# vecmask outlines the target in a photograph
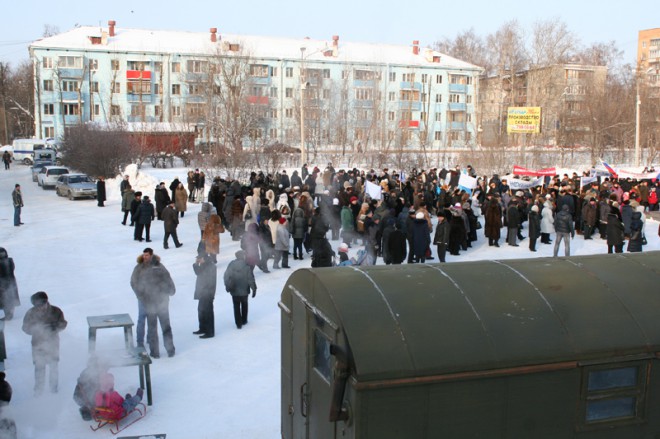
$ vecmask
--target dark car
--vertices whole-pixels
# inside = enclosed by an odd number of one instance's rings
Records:
[[[59,177],[55,186],[56,193],[61,196],[66,196],[71,200],[78,198],[96,198],[97,194],[97,187],[95,182],[90,177],[85,174],[66,174]]]

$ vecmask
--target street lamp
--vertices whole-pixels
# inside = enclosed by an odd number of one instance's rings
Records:
[[[305,55],[306,47],[300,47],[301,55],[300,82],[300,131],[301,143],[300,168],[305,164],[305,132],[304,119],[304,91],[306,87],[303,75],[304,73],[304,67]]]
[[[636,103],[635,107],[636,111],[635,139],[635,166],[639,167],[641,159],[640,158],[640,108],[641,102],[639,92],[639,75],[636,81]]]

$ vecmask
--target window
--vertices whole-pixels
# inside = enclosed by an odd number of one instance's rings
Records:
[[[434,140],[437,141],[441,141],[442,139],[442,132],[440,131],[435,131],[434,134]]]
[[[47,138],[51,138],[55,136],[55,132],[54,127],[45,127],[44,130],[44,137]]]
[[[208,62],[206,61],[192,60],[188,60],[187,63],[187,71],[191,73],[204,73],[208,70],[207,65],[208,67]]]
[[[388,101],[395,101],[396,99],[396,92],[389,92],[388,95]]]
[[[460,132],[458,131],[451,131],[450,134],[450,139],[453,141],[458,141],[460,138]]]
[[[373,90],[370,88],[358,88],[355,90],[356,94],[355,93],[356,100],[369,100],[373,99]]]
[[[154,108],[154,114],[156,117],[160,117],[162,113],[162,107],[159,105],[155,105]]]
[[[276,109],[271,109],[270,112],[270,118],[275,119],[279,118],[278,117],[278,110]]]
[[[468,142],[472,140],[472,133],[468,131],[465,134],[465,138],[466,142]]]
[[[270,128],[269,131],[269,137],[272,138],[277,138],[278,136],[277,129],[275,128]]]
[[[150,81],[127,81],[127,94],[151,94],[151,85]]]
[[[330,97],[330,89],[323,89],[322,95],[323,97],[323,99],[329,99]]]
[[[471,102],[472,104],[472,95],[466,95],[466,103],[470,104]]]
[[[428,80],[428,74],[425,73],[421,75],[421,81],[422,83],[426,83]]]
[[[204,113],[204,104],[200,103],[189,103],[186,105],[187,113],[190,116],[202,116]]]
[[[403,101],[419,101],[420,97],[420,92],[417,90],[401,90],[400,93],[400,99]]]
[[[81,69],[83,65],[83,61],[82,57],[68,56],[60,56],[58,62],[58,68],[74,68]]]
[[[581,408],[582,428],[597,425],[601,425],[617,421],[642,422],[644,417],[644,409],[647,373],[647,365],[641,363],[635,365],[616,367],[608,367],[600,366],[592,368],[585,368],[582,377]]]
[[[275,77],[279,76],[278,75],[278,67],[270,67],[270,76]]]
[[[77,103],[65,103],[67,104],[63,104],[63,114],[66,115],[78,115],[79,113],[79,107]]]
[[[180,84],[172,84],[171,89],[172,89],[171,93],[173,94],[171,95],[180,95],[181,93],[181,88]]]
[[[293,76],[293,67],[286,67],[285,74],[286,77],[288,78],[292,78]]]
[[[442,103],[442,95],[440,94],[436,94],[435,97],[435,102],[438,103]]]
[[[293,109],[291,108],[286,108],[285,111],[285,117],[288,118],[293,118]]]
[[[330,79],[330,69],[323,69],[323,78],[326,79]]]
[[[110,110],[111,116],[121,116],[121,112],[120,107],[119,105],[111,105],[111,109]]]
[[[90,71],[94,71],[98,70],[98,60],[96,59],[89,59],[89,61],[88,62]]]
[[[472,115],[471,113],[467,113],[466,116],[466,122],[472,122]]]
[[[201,95],[203,91],[202,88],[203,88],[201,84],[189,84],[189,94],[192,95]]]
[[[172,106],[172,116],[175,117],[180,117],[181,115],[181,107],[179,106]]]
[[[449,98],[449,102],[452,103],[460,103],[460,95],[458,94],[450,94]]]
[[[443,80],[443,79],[442,75],[438,74],[436,76],[436,84],[442,84]]]
[[[269,66],[261,64],[252,64],[248,67],[250,67],[250,76],[255,77],[260,77],[264,78],[269,76]]]
[[[53,91],[53,80],[43,80],[43,90],[46,91]]]
[[[77,92],[78,90],[78,85],[77,81],[63,80],[62,83],[62,91],[65,92]]]
[[[162,72],[163,64],[162,62],[157,61],[155,62],[154,63],[154,71],[159,73]]]
[[[50,57],[46,57],[42,58],[42,67],[45,69],[52,69],[53,67],[53,59]]]
[[[273,98],[277,98],[278,96],[278,88],[276,87],[271,87],[270,90],[270,97]]]
[[[148,72],[149,68],[144,61],[127,61],[127,70],[134,70],[136,71],[140,70],[142,71],[147,70]]]
[[[372,80],[376,78],[376,72],[369,70],[361,70],[357,69],[355,70],[354,71],[354,79],[357,80]]]
[[[43,111],[44,115],[54,115],[54,104],[44,104]]]
[[[396,80],[396,72],[389,72],[388,77],[389,82],[395,82]]]
[[[172,62],[171,67],[171,72],[174,73],[180,73],[180,71],[181,65],[180,67],[180,62]]]
[[[99,91],[99,82],[95,81],[94,81],[90,83],[90,88],[91,92],[96,93],[100,92]]]
[[[395,119],[395,112],[393,111],[388,111],[388,121],[394,121]]]
[[[285,97],[288,98],[292,98],[293,96],[293,88],[286,88],[285,91]]]
[[[121,93],[121,83],[119,82],[113,82],[111,85],[112,94],[113,93]]]
[[[342,79],[348,79],[350,75],[349,71],[347,70],[342,70]]]
[[[154,83],[154,94],[160,95],[161,93],[162,95],[162,85],[158,83]]]
[[[427,100],[427,94],[423,92],[421,95],[421,100],[422,102],[426,102]]]
[[[116,59],[112,59],[114,60],[111,60],[111,70],[114,71],[118,71],[120,68],[119,60]]]
[[[403,82],[414,82],[415,80],[415,74],[413,73],[404,73],[403,76]]]
[[[438,112],[439,113],[435,113],[435,121],[437,122],[441,122],[442,118],[441,119],[442,114]]]
[[[132,107],[131,108],[130,115],[134,117],[141,116],[144,114],[144,105],[134,104],[130,106]]]
[[[421,112],[420,115],[420,120],[425,121],[427,120],[427,113],[425,112]]]
[[[93,109],[93,115],[98,116],[100,115],[100,105],[98,104],[94,104]]]
[[[467,85],[471,85],[473,84],[473,80],[474,78],[470,76],[469,76],[467,77],[466,78],[466,83]]]

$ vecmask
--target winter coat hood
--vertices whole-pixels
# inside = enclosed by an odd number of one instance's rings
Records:
[[[160,263],[160,257],[157,255],[153,254],[152,257],[152,264],[155,265],[159,265]],[[144,261],[143,254],[140,254],[137,258],[137,262],[138,264],[142,264]]]

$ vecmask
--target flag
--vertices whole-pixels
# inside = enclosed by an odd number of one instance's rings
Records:
[[[601,160],[603,165],[614,178],[618,178],[618,176],[615,170],[609,165],[605,162]]]
[[[466,174],[462,173],[459,178],[458,187],[471,195],[473,189],[477,187],[477,179]]]
[[[374,200],[380,200],[382,197],[382,190],[380,186],[369,181],[366,181],[365,192]]]

